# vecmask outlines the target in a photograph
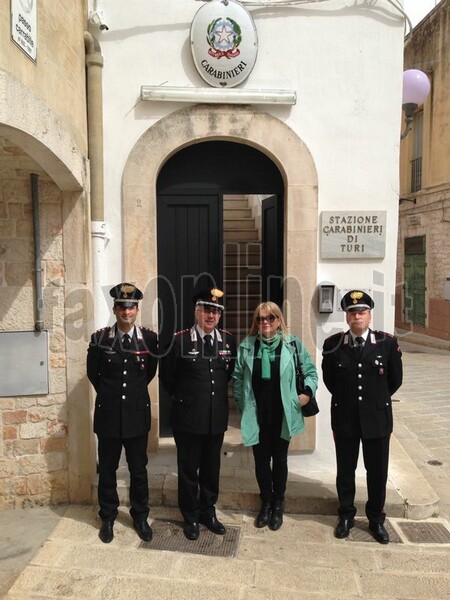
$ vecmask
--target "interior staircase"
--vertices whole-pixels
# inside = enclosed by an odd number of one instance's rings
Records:
[[[240,195],[238,196],[224,196],[223,228],[224,288],[226,300],[226,308],[224,318],[224,324],[229,331],[234,334],[238,345],[249,331],[253,312],[260,300],[261,288],[261,243],[255,219],[252,215],[247,196]]]
[[[254,309],[260,301],[261,291],[261,245],[258,228],[250,207],[248,197],[244,195],[224,196],[223,225],[224,288],[226,303],[222,326],[234,335],[238,346],[250,329]],[[234,401],[230,383],[230,407],[229,426],[225,436],[226,445],[238,445],[242,443],[239,422],[240,418]]]

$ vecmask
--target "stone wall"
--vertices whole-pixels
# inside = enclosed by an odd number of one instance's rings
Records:
[[[64,317],[65,269],[63,250],[62,200],[60,191],[44,172],[19,148],[4,138],[0,138],[0,267],[0,304],[2,308],[0,331],[33,330],[36,318],[35,305],[33,226],[30,172],[39,174],[39,218],[41,230],[44,306],[44,326],[49,334],[49,395],[0,397],[1,414],[0,421],[2,433],[0,441],[0,509],[37,504],[68,501],[68,423],[66,397],[66,347]]]
[[[10,22],[10,1],[0,2],[0,69],[13,74],[15,78],[36,94],[61,121],[70,133],[82,152],[87,153],[87,134],[86,129],[84,40],[83,33],[87,26],[87,0],[40,0],[37,4],[38,35],[37,42],[37,59],[35,64],[11,39]],[[39,129],[38,122],[35,129]]]

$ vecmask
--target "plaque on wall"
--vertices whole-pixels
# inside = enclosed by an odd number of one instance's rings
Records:
[[[11,0],[10,6],[11,8],[11,38],[28,57],[36,62],[37,54],[37,0]]]
[[[212,87],[234,87],[246,80],[253,68],[256,61],[257,51],[257,34],[252,16],[246,8],[233,0],[224,0],[207,3],[198,10],[191,24],[190,39],[194,64],[201,77]]]
[[[386,241],[386,211],[323,211],[321,215],[320,237],[321,259],[331,259],[384,258]]]

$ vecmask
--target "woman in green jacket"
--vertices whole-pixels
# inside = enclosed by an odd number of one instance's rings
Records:
[[[255,522],[256,528],[268,525],[273,530],[279,529],[283,521],[284,499],[288,473],[287,459],[289,443],[292,436],[305,430],[301,407],[305,405],[316,392],[318,379],[316,368],[299,338],[289,334],[280,307],[272,302],[263,302],[256,307],[249,335],[240,344],[234,371],[232,376],[234,396],[241,414],[241,430],[244,446],[252,446],[255,463],[255,474],[260,490],[261,508]],[[305,392],[297,395],[295,352],[299,359],[305,380]]]

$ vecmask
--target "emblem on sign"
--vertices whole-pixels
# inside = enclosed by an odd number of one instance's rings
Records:
[[[257,35],[253,20],[247,9],[234,0],[214,0],[198,10],[192,22],[191,29],[191,46],[194,63],[201,77],[210,85],[214,87],[233,87],[244,81],[249,75],[256,61],[257,49]]]
[[[241,30],[237,22],[229,18],[224,19],[218,18],[211,22],[208,27],[207,38],[209,46],[208,54],[214,58],[219,59],[223,57],[230,59],[239,56],[240,52],[238,47],[242,40]]]

